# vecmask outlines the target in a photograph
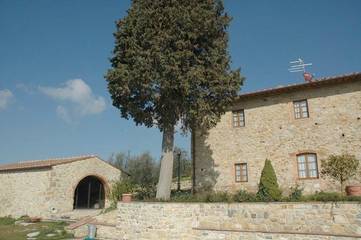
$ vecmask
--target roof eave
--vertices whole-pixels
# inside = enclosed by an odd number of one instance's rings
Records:
[[[255,97],[260,97],[271,96],[276,94],[293,92],[296,91],[305,89],[318,88],[324,86],[331,85],[359,80],[361,80],[361,73],[354,73],[352,74],[335,77],[321,79],[310,82],[292,85],[278,88],[275,88],[258,91],[242,94],[238,96],[235,98],[235,102]]]

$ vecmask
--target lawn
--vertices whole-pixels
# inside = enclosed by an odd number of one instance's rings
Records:
[[[6,217],[4,218],[0,218],[0,240],[26,240],[29,233],[39,232],[39,235],[32,239],[41,240],[52,240],[69,239],[73,239],[73,235],[66,232],[64,228],[67,224],[64,222],[44,222],[32,223],[28,225],[21,219],[14,219]],[[22,225],[18,223],[24,224]]]

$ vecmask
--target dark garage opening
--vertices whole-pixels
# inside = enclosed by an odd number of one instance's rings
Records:
[[[81,180],[77,186],[75,191],[74,198],[74,209],[95,209],[104,208],[105,198],[104,184],[96,177],[94,176],[88,176]]]

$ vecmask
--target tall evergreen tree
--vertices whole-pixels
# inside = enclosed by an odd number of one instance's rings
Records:
[[[114,106],[120,109],[121,116],[127,119],[132,118],[137,125],[142,124],[148,127],[157,126],[163,134],[162,147],[161,167],[157,193],[157,199],[168,199],[170,195],[173,163],[173,154],[175,125],[181,122],[182,130],[186,132],[197,126],[209,128],[215,125],[226,108],[239,91],[242,81],[239,69],[232,71],[230,67],[230,57],[227,49],[228,39],[227,29],[231,19],[224,11],[222,0],[133,0],[127,16],[117,22],[117,29],[115,33],[115,46],[111,60],[112,68],[106,73],[106,78]]]

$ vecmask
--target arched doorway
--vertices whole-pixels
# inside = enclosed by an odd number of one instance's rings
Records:
[[[84,178],[78,183],[78,184],[75,190],[74,197],[74,209],[95,209],[104,208],[105,200],[105,195],[104,186],[103,184],[97,177],[93,176],[88,176]]]

